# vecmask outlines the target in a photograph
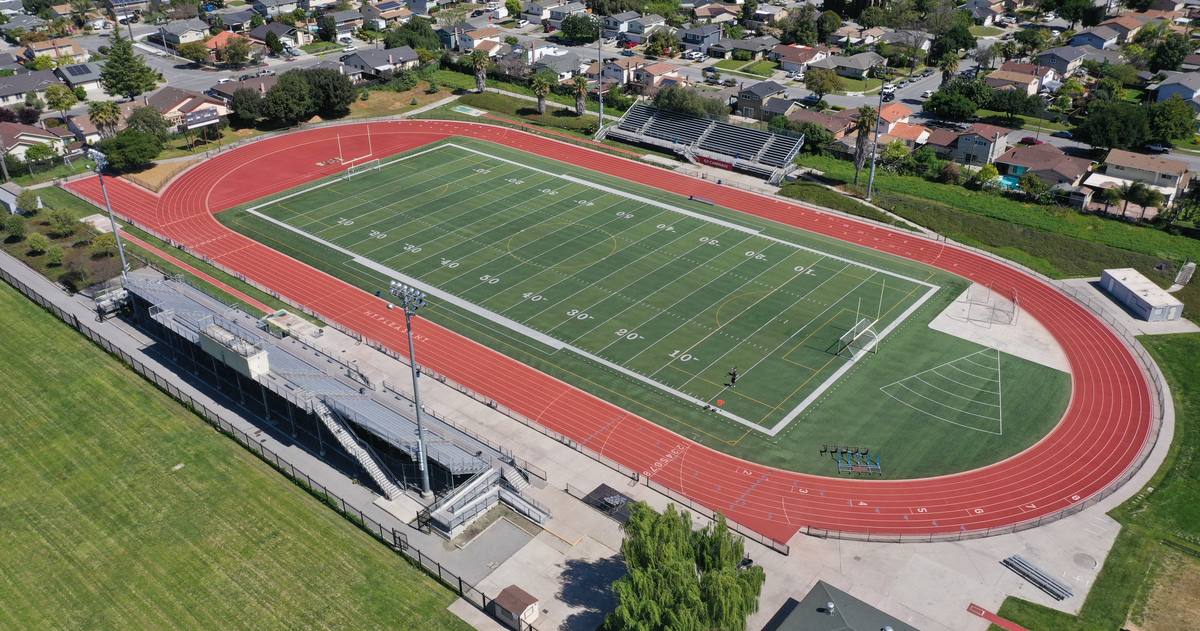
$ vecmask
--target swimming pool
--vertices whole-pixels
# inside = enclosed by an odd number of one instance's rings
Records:
[[[1019,177],[1014,175],[1003,175],[999,177],[1000,187],[1009,190],[1018,190]]]

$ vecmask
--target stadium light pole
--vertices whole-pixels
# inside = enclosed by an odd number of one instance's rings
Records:
[[[884,88],[887,82],[886,74],[885,72],[881,85],[879,104],[879,108],[877,111],[877,119],[872,147],[871,166],[867,193],[865,201],[870,202],[871,200],[876,168],[879,130],[879,123],[881,120],[881,113],[883,104]],[[878,65],[873,69],[878,70]]]
[[[597,22],[598,34],[597,46],[598,54],[597,66],[598,68],[598,91],[599,113],[599,121],[598,130],[603,127],[604,114],[603,93],[603,78],[604,62],[602,46],[603,42],[603,18]]]
[[[411,318],[420,307],[425,306],[425,293],[404,284],[392,281],[388,292],[400,299],[400,305],[405,314],[409,349],[410,366],[412,373],[414,395],[413,399],[417,422],[418,452],[418,464],[422,474],[422,487],[421,496],[427,499],[432,497],[430,485],[423,427],[423,415],[419,397],[418,382],[419,376],[412,333]]]
[[[112,230],[117,242],[118,250],[122,264],[122,276],[123,280],[128,281],[128,277],[127,273],[129,269],[123,248],[123,242],[120,236],[119,227],[115,219],[103,175],[103,170],[108,164],[107,156],[95,149],[89,149],[87,153],[88,157],[96,163],[95,169],[102,188],[105,203],[109,217]]]

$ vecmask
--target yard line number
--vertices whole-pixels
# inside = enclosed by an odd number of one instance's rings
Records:
[[[698,358],[686,353],[680,354],[682,352],[679,350],[674,350],[669,356],[680,360],[685,362],[694,360],[698,360]]]
[[[618,336],[628,340],[645,339],[641,336],[635,332],[631,332],[626,329],[619,329],[614,333]]]

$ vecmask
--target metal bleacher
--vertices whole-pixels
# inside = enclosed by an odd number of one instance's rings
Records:
[[[606,129],[605,136],[627,141],[662,147],[680,154],[693,163],[697,154],[731,163],[736,168],[767,177],[773,178],[795,167],[792,163],[803,143],[803,137],[767,130],[751,128],[662,109],[639,103],[630,108],[618,123]]]

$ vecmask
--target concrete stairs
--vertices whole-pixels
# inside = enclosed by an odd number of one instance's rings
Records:
[[[364,445],[360,444],[359,439],[349,431],[329,407],[319,400],[313,400],[314,410],[322,422],[349,454],[355,457],[363,468],[379,486],[388,498],[393,500],[403,495],[403,491],[389,479]]]

